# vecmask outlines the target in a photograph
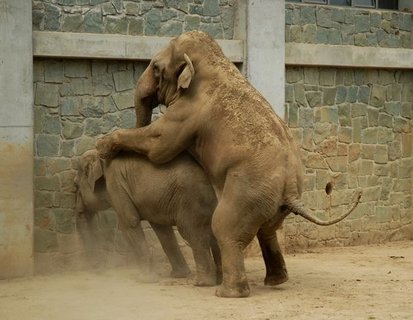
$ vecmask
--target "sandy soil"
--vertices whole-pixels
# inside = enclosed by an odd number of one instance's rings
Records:
[[[413,242],[400,242],[377,246],[320,249],[310,253],[290,255],[286,256],[290,277],[288,282],[275,288],[265,287],[262,282],[264,275],[263,261],[259,258],[247,259],[246,264],[251,285],[251,297],[244,299],[224,299],[213,296],[214,288],[205,288],[193,287],[188,279],[178,280],[168,278],[164,269],[160,283],[150,284],[137,283],[137,269],[102,270],[94,273],[84,272],[46,276],[8,281],[0,281],[0,320],[49,320],[81,320],[180,319],[318,319],[413,319]]]

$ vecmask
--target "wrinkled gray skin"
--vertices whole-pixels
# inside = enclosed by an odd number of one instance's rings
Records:
[[[120,150],[129,150],[146,155],[153,163],[166,163],[187,149],[205,170],[217,194],[218,204],[212,217],[212,228],[222,252],[223,284],[215,291],[219,297],[247,297],[250,292],[244,265],[243,250],[257,234],[266,267],[266,276],[264,281],[265,285],[278,285],[288,280],[288,275],[277,239],[276,232],[287,215],[292,212],[321,225],[328,225],[341,220],[355,208],[360,198],[360,194],[351,209],[340,217],[331,221],[322,221],[312,216],[300,199],[303,183],[303,169],[299,151],[287,126],[274,112],[271,106],[257,90],[252,87],[239,71],[224,55],[217,42],[203,32],[194,31],[183,34],[172,40],[168,46],[155,55],[137,83],[135,102],[138,117],[137,124],[146,124],[153,109],[159,102],[168,106],[164,116],[155,122],[141,128],[116,130],[97,141],[96,147],[101,158],[111,158]]]
[[[157,276],[152,273],[149,248],[140,225],[140,220],[146,220],[150,223],[158,238],[172,266],[172,277],[186,277],[190,272],[178,245],[172,226],[177,226],[178,230],[182,236],[191,246],[196,266],[196,285],[203,286],[215,285],[222,277],[220,256],[219,249],[211,229],[211,218],[217,202],[214,192],[202,169],[189,155],[184,153],[168,164],[162,165],[154,165],[145,157],[135,153],[120,152],[115,159],[106,161],[99,159],[96,150],[91,150],[84,153],[78,160],[78,170],[76,180],[78,187],[77,207],[78,211],[95,212],[106,209],[112,206],[118,215],[120,228],[125,234],[127,239],[143,267],[144,275],[143,281],[155,280]],[[212,250],[216,264],[211,255]]]

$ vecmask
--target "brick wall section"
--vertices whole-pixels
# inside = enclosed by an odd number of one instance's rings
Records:
[[[355,190],[360,187],[364,192],[360,205],[352,215],[338,225],[327,227],[317,227],[299,218],[290,216],[285,224],[286,246],[288,250],[324,245],[336,246],[375,243],[387,240],[408,239],[411,222],[411,171],[413,163],[412,154],[413,76],[413,71],[288,67],[286,71],[286,96],[288,123],[301,147],[306,173],[303,200],[307,207],[315,211],[319,217],[328,218],[343,213],[351,202]],[[326,195],[324,188],[328,180],[334,183],[334,191],[330,197]],[[331,206],[331,211],[324,211]]]
[[[112,210],[101,212],[93,222],[93,236],[86,228],[84,217],[77,217],[75,210],[75,187],[74,183],[75,169],[74,159],[85,151],[94,148],[96,136],[110,131],[115,128],[124,128],[133,127],[135,119],[133,104],[134,84],[146,66],[145,63],[76,60],[62,60],[36,59],[34,63],[35,113],[35,157],[34,161],[35,203],[35,221],[34,242],[37,272],[44,272],[60,269],[83,267],[88,262],[87,257],[92,258],[92,262],[110,265],[127,262],[130,258],[125,242],[117,228],[117,218]],[[160,246],[148,228],[146,232],[155,255],[161,255]]]
[[[287,3],[286,6],[286,42],[308,43],[336,45],[347,45],[381,47],[400,48],[413,48],[412,34],[413,20],[413,14],[394,11],[386,11],[350,8],[346,7],[323,6],[296,4]]]
[[[120,0],[53,0],[41,1],[33,0],[33,30],[119,34],[154,36],[176,36],[185,31],[197,29],[207,32],[215,38],[226,39],[233,39],[234,15],[234,6],[235,0],[159,0],[155,1],[141,0],[126,1]]]

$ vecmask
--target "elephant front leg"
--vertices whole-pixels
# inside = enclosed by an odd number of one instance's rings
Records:
[[[283,283],[288,280],[288,274],[286,266],[277,238],[276,231],[276,227],[269,224],[270,225],[265,225],[258,231],[257,235],[266,267],[266,276],[264,282],[265,285],[272,286],[278,285]]]
[[[161,225],[150,223],[159,240],[164,251],[172,267],[171,276],[175,278],[184,278],[188,276],[191,272],[183,255],[180,249],[175,235],[173,230],[171,226],[167,225]]]

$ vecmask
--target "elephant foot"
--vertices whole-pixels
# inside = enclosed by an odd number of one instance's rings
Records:
[[[237,286],[232,288],[222,285],[216,289],[215,295],[218,297],[233,298],[239,298],[248,297],[250,294],[250,290],[247,282],[246,284],[241,284]]]
[[[288,274],[286,271],[282,273],[277,275],[270,275],[265,277],[264,284],[267,286],[274,286],[279,285],[288,281]]]
[[[171,277],[176,278],[184,278],[188,277],[191,273],[191,271],[187,268],[185,269],[173,269],[170,274]]]

